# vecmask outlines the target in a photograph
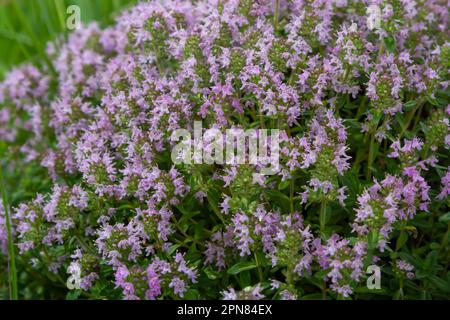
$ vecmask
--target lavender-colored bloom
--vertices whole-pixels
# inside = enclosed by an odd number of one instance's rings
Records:
[[[216,267],[221,272],[207,275],[219,284],[225,269],[236,263],[259,257],[277,270],[273,284],[282,300],[296,298],[300,292],[292,292],[306,277],[323,271],[327,286],[341,297],[348,298],[364,273],[369,239],[375,241],[375,251],[388,251],[392,237],[422,213],[441,214],[450,193],[450,180],[445,156],[450,144],[449,109],[442,94],[448,87],[448,6],[438,1],[400,1],[400,5],[372,0],[368,15],[359,2],[343,0],[283,1],[205,1],[170,0],[143,2],[123,11],[112,26],[102,29],[96,22],[79,28],[60,41],[48,44],[47,53],[53,68],[26,64],[11,70],[0,83],[0,144],[14,172],[24,164],[47,169],[52,190],[14,208],[13,225],[19,255],[55,273],[63,269],[81,272],[81,288],[88,291],[105,273],[105,266],[115,274],[106,293],[116,285],[126,299],[182,298],[191,286],[204,286],[203,269]],[[168,156],[175,144],[169,137],[177,128],[191,130],[197,119],[222,132],[230,128],[281,128],[278,150],[272,147],[253,164],[236,165],[198,164],[200,156],[193,154],[194,164],[172,165]],[[262,283],[245,288],[220,290],[225,299],[263,299]],[[260,172],[276,150],[280,155],[277,175],[265,176]],[[326,205],[329,220],[318,238],[318,204]],[[211,152],[211,139],[193,137],[183,142]],[[400,259],[393,263],[403,277],[412,278],[414,268]],[[0,204],[0,251],[6,252],[5,218]],[[342,225],[351,219],[352,237]],[[202,260],[195,254],[204,249]],[[341,235],[333,234],[338,224]]]
[[[183,297],[184,293],[186,290],[186,286],[184,281],[179,278],[175,276],[171,281],[169,285],[169,287],[173,289],[175,295],[178,295],[179,297]]]
[[[415,276],[414,271],[413,273],[414,267],[414,266],[403,260],[397,260],[395,264],[396,268],[402,273],[409,279],[413,279]]]
[[[237,297],[236,291],[232,288],[230,288],[230,289],[222,291],[223,299],[224,300],[235,300],[239,299]]]

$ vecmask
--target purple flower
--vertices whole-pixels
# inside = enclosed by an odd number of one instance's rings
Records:
[[[169,287],[173,289],[175,295],[178,295],[179,297],[183,297],[186,290],[186,286],[184,281],[179,278],[175,276],[171,281],[169,285]]]

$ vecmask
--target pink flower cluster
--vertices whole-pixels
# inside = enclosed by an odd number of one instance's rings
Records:
[[[302,281],[321,275],[322,294],[348,299],[362,280],[372,255],[368,253],[368,238],[375,236],[377,250],[382,254],[389,246],[399,224],[413,220],[418,212],[427,212],[432,201],[445,202],[450,192],[448,168],[436,192],[427,180],[436,166],[441,167],[445,157],[428,153],[448,146],[450,109],[437,101],[437,93],[448,88],[448,7],[440,1],[399,1],[395,7],[388,1],[315,0],[275,1],[194,1],[172,0],[139,4],[119,16],[115,25],[102,29],[94,23],[71,33],[66,41],[50,43],[47,50],[55,70],[26,65],[12,70],[0,84],[0,140],[15,159],[14,168],[29,162],[47,169],[53,184],[52,190],[14,208],[14,223],[21,256],[38,260],[58,276],[81,268],[81,287],[84,291],[119,290],[121,294],[110,296],[132,299],[180,298],[197,294],[213,297],[204,283],[213,282],[215,297],[259,299],[278,289],[276,297],[291,299],[301,296]],[[279,171],[274,175],[255,179],[262,165],[173,165],[171,133],[177,129],[192,130],[194,121],[201,120],[204,128],[266,128],[281,129]],[[254,272],[241,284],[220,282],[216,279],[241,262],[256,262],[242,272]],[[415,115],[434,114],[440,127],[424,123],[424,128],[413,131]],[[367,22],[366,6],[375,5],[380,9],[380,26],[373,28]],[[6,243],[0,205],[0,245]],[[412,266],[397,263],[398,268],[410,274]],[[276,278],[273,289],[262,286],[270,278]],[[349,183],[351,177],[359,181],[356,188]],[[405,103],[413,99],[414,113]]]

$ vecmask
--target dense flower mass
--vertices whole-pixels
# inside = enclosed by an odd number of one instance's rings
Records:
[[[56,296],[120,299],[364,299],[380,295],[391,298],[450,298],[449,194],[450,190],[448,151],[450,145],[449,62],[449,10],[443,0],[327,0],[193,1],[173,0],[138,4],[121,14],[114,25],[102,30],[95,22],[72,32],[67,39],[48,44],[47,52],[52,65],[23,65],[9,72],[0,84],[0,153],[8,162],[8,172],[21,172],[22,168],[39,167],[40,191],[28,185],[10,185],[25,190],[10,199],[14,241],[25,274],[39,273],[46,281],[57,283]],[[174,163],[171,157],[173,132],[178,129],[193,130],[195,121],[202,121],[203,129],[280,129],[279,154],[275,175],[261,174],[268,163]],[[4,207],[0,204],[0,263],[8,263]],[[371,291],[366,287],[367,267],[380,266],[382,288]]]

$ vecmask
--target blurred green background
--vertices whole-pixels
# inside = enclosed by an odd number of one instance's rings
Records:
[[[94,20],[103,26],[107,25],[113,22],[114,18],[123,8],[138,2],[138,0],[0,0],[0,80],[4,78],[5,73],[14,66],[26,61],[36,62],[41,63],[46,60],[45,53],[46,43],[62,34],[66,34],[70,32],[66,27],[66,20],[68,15],[66,12],[68,6],[77,4],[80,8],[82,22],[86,23]]]
[[[38,66],[49,62],[45,52],[47,43],[70,32],[66,27],[67,13],[67,6],[76,5],[80,6],[81,22],[86,23],[96,20],[101,26],[112,24],[115,18],[123,9],[136,3],[139,0],[0,0],[0,81],[5,78],[6,73],[14,67],[25,62],[33,62]],[[7,195],[7,201],[12,207],[23,201],[33,198],[38,191],[44,193],[50,190],[48,175],[44,168],[31,163],[27,164],[22,164],[19,171],[13,166],[8,166],[9,163],[14,163],[14,159],[4,156],[4,149],[6,145],[0,141],[0,166],[4,173],[4,181],[0,182],[0,187],[4,187]],[[47,281],[41,274],[31,271],[24,272],[29,266],[29,262],[16,259],[17,263],[20,297],[26,299],[65,299],[65,289],[61,290],[60,284]],[[8,273],[5,267],[7,263],[0,263],[0,300],[9,299]]]

